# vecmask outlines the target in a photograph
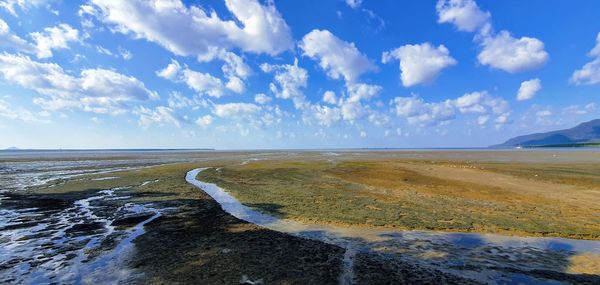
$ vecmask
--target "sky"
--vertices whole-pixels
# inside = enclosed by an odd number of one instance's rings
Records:
[[[259,149],[480,147],[500,143],[513,136],[570,127],[600,116],[600,1],[437,0],[411,1],[385,0],[192,0],[100,0],[78,1],[54,0],[0,0],[0,148],[182,148]]]

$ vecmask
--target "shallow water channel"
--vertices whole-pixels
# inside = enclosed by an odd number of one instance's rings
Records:
[[[198,187],[218,202],[226,212],[240,219],[274,230],[337,245],[347,250],[343,260],[343,269],[339,284],[354,284],[353,260],[355,255],[362,252],[374,253],[384,260],[402,260],[458,276],[489,284],[563,284],[573,282],[570,276],[571,261],[575,256],[600,255],[600,241],[537,237],[519,237],[488,234],[417,231],[395,231],[347,227],[341,227],[307,224],[278,218],[258,211],[244,205],[223,189],[214,184],[200,181],[195,178],[205,167],[187,172],[186,181]],[[584,276],[591,278],[592,283],[597,281],[597,276]]]

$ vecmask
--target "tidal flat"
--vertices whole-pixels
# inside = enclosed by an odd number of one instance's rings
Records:
[[[600,152],[539,150],[507,151],[328,151],[184,152],[122,153],[41,157],[0,157],[2,192],[0,202],[0,232],[3,243],[0,262],[0,280],[9,283],[110,283],[297,284],[371,284],[394,283],[417,284],[508,284],[512,283],[551,284],[571,283],[594,284],[600,281]],[[226,207],[186,180],[186,173],[202,167],[197,179],[215,185],[249,209],[286,223],[301,224],[302,229],[261,224],[225,211]]]

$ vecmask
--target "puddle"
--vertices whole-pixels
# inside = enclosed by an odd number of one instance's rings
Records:
[[[346,249],[343,261],[343,270],[340,280],[340,284],[353,284],[353,256],[357,253],[364,252],[377,253],[383,258],[401,259],[452,274],[490,284],[563,284],[552,274],[543,274],[538,272],[551,272],[562,273],[567,271],[570,257],[581,254],[600,254],[600,241],[579,240],[559,238],[517,237],[489,234],[412,231],[391,231],[375,229],[313,225],[282,219],[262,213],[242,204],[231,195],[216,185],[196,180],[197,174],[207,168],[191,170],[186,176],[186,181],[200,188],[218,202],[225,211],[240,219],[274,230],[337,245]]]
[[[56,201],[14,196],[0,195],[0,240],[2,244],[0,248],[0,283],[41,284],[55,283],[100,284],[113,284],[130,280],[136,276],[122,265],[133,249],[133,240],[144,233],[143,225],[161,216],[159,211],[148,205],[130,204],[112,204],[106,202],[121,196],[121,188],[100,191],[91,196],[71,202],[62,201],[61,205],[56,205]],[[120,229],[113,223],[118,219],[140,214],[146,213],[145,219],[139,223]],[[22,207],[23,204],[31,204],[35,207]]]

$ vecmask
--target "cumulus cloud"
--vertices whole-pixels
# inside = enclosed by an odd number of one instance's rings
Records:
[[[485,65],[511,73],[515,73],[533,69],[541,66],[548,60],[549,56],[544,48],[544,44],[541,40],[531,37],[514,38],[508,31],[501,31],[498,33],[494,33],[491,21],[491,13],[482,11],[474,0],[439,0],[436,6],[439,23],[450,23],[456,26],[457,30],[468,32],[478,32],[474,40],[479,43],[481,49],[477,57],[480,64]]]
[[[510,73],[520,72],[533,69],[541,66],[547,61],[549,57],[548,53],[544,49],[544,43],[538,39],[529,37],[522,37],[518,39],[511,36],[509,32],[502,31],[496,35],[485,36],[481,43],[482,49],[477,57],[479,62],[484,65],[489,65],[490,67],[506,71]]]
[[[397,116],[406,118],[410,124],[414,124],[418,123],[427,125],[441,123],[455,118],[455,109],[451,101],[447,100],[442,102],[430,103],[426,103],[423,99],[416,96],[412,96],[410,97],[397,97],[393,99],[393,103],[395,106],[395,111]]]
[[[221,59],[224,63],[222,70],[228,81],[225,85],[227,88],[239,94],[243,93],[245,90],[245,85],[244,81],[252,73],[251,69],[240,56],[232,52],[226,51],[222,49],[212,49],[209,53],[197,58],[202,62],[212,61],[214,59]]]
[[[346,4],[352,8],[355,9],[359,8],[362,4],[363,0],[345,0]]]
[[[48,58],[53,56],[53,50],[64,49],[68,49],[71,42],[77,42],[81,41],[79,31],[64,23],[53,27],[48,27],[44,28],[43,32],[33,32],[28,35],[33,39],[33,43],[27,42],[27,41],[12,33],[8,24],[2,19],[0,19],[0,47],[12,48],[18,51],[36,55],[39,58]],[[101,47],[97,47],[98,51],[103,53],[112,54],[107,50]]]
[[[293,65],[284,64],[286,65],[276,65],[265,63],[260,65],[261,71],[268,73],[275,73],[274,82],[270,84],[270,90],[277,98],[286,99],[292,99],[294,104],[295,108],[300,109],[306,106],[306,102],[304,94],[302,90],[307,86],[308,72],[304,69],[298,66],[298,61],[296,58]]]
[[[26,11],[31,8],[36,8],[47,5],[50,2],[54,0],[3,0],[1,1],[0,2],[0,7],[5,9],[6,10],[14,16],[17,16],[17,6],[20,10],[25,11]]]
[[[384,52],[382,56],[382,63],[388,63],[395,59],[399,60],[401,73],[400,77],[404,86],[408,87],[424,83],[428,83],[434,80],[442,70],[457,63],[455,59],[450,56],[448,50],[444,45],[440,45],[436,48],[429,43],[423,43],[414,45],[405,45],[388,52]]]
[[[11,48],[16,50],[30,53],[34,51],[34,47],[26,41],[18,36],[12,33],[8,24],[4,20],[0,18],[0,47],[7,48]]]
[[[262,105],[267,104],[270,102],[271,102],[272,98],[262,93],[260,93],[255,95],[254,100],[257,103]]]
[[[596,45],[587,55],[595,59],[590,62],[585,64],[581,69],[574,71],[570,79],[570,83],[577,85],[591,85],[600,83],[600,33],[598,33],[596,40]]]
[[[169,80],[176,80],[181,70],[182,69],[180,64],[176,60],[172,59],[170,63],[164,68],[156,73],[158,76]]]
[[[208,73],[197,72],[186,67],[182,67],[176,60],[171,60],[171,63],[161,70],[157,71],[156,74],[160,77],[167,79],[174,82],[183,82],[191,89],[202,95],[209,95],[207,96],[218,98],[224,95],[224,86],[221,79],[215,77]]]
[[[570,82],[576,85],[592,85],[600,83],[600,57],[586,64],[580,69],[575,71],[571,77]]]
[[[293,44],[290,30],[271,0],[263,5],[257,0],[225,0],[225,6],[234,18],[230,20],[224,20],[214,11],[208,12],[199,6],[186,6],[181,0],[173,0],[167,1],[153,0],[116,1],[108,0],[90,0],[99,12],[98,17],[101,21],[114,25],[114,30],[126,34],[131,34],[137,38],[142,38],[160,45],[177,55],[184,56],[203,56],[215,49],[227,49],[238,48],[246,52],[261,53],[275,55],[291,48]]]
[[[190,99],[186,97],[179,92],[171,92],[169,95],[168,102],[168,106],[173,109],[180,109],[188,107],[193,105],[193,101]]]
[[[173,109],[169,107],[163,106],[159,106],[154,109],[147,108],[142,106],[139,106],[133,110],[133,114],[139,115],[139,123],[142,127],[147,128],[152,125],[168,125],[172,124],[178,128],[180,127],[180,120],[176,116]]]
[[[220,79],[213,76],[207,73],[203,73],[191,70],[186,68],[182,70],[181,77],[184,82],[192,89],[197,92],[201,94],[205,94],[212,97],[218,98],[223,95],[223,85]]]
[[[205,115],[200,117],[196,120],[196,124],[201,127],[206,128],[211,125],[213,121],[213,117],[210,115]]]
[[[381,86],[362,83],[357,83],[355,84],[349,84],[347,87],[347,91],[348,95],[345,101],[353,102],[357,102],[363,100],[368,100],[376,96],[381,92],[383,88]]]
[[[522,101],[531,99],[542,89],[541,80],[537,78],[526,81],[522,82],[519,89],[516,97],[518,101]]]
[[[73,28],[69,25],[64,23],[53,27],[49,27],[45,28],[43,33],[41,32],[35,32],[30,34],[35,43],[36,50],[38,58],[47,58],[53,56],[52,50],[61,49],[65,49],[69,48],[69,42],[75,42],[79,41],[79,31]]]
[[[42,63],[31,60],[28,56],[3,53],[0,56],[0,73],[6,81],[16,84],[24,88],[30,89],[40,94],[47,96],[47,98],[37,98],[33,101],[47,109],[54,110],[67,108],[78,108],[88,111],[102,113],[118,113],[123,112],[127,109],[126,102],[134,100],[147,100],[160,98],[156,92],[148,90],[143,83],[136,78],[105,69],[83,69],[78,77],[66,73],[59,65],[52,63]]]
[[[351,83],[347,85],[345,96],[341,97],[337,101],[342,119],[351,123],[362,118],[371,112],[370,108],[364,103],[375,97],[381,92],[382,88],[381,86],[362,83]]]
[[[564,108],[563,108],[562,112],[565,114],[574,115],[583,115],[591,113],[597,110],[598,110],[598,105],[595,103],[589,103],[583,106],[577,105],[571,105]]]
[[[341,95],[338,99],[333,91],[326,91],[323,96],[323,101],[334,106],[323,106],[319,104],[307,104],[307,106],[303,111],[303,121],[308,124],[315,122],[320,125],[329,127],[335,123],[343,120],[352,124],[356,121],[368,115],[377,117],[368,118],[372,122],[374,121],[370,119],[377,119],[378,123],[381,117],[365,103],[377,96],[382,90],[381,86],[362,83],[349,83],[346,87],[346,92]]]
[[[413,95],[410,97],[397,97],[392,100],[392,104],[398,117],[406,118],[410,124],[433,125],[442,124],[455,119],[458,114],[473,114],[478,115],[477,123],[481,125],[485,124],[489,119],[489,115],[496,115],[497,118],[506,117],[506,123],[511,111],[508,102],[500,98],[496,98],[490,95],[485,91],[468,93],[455,99],[448,99],[438,102],[426,102],[420,97]]]
[[[340,108],[327,106],[322,106],[318,104],[311,106],[310,114],[312,114],[318,125],[328,126],[328,127],[339,121],[342,117]],[[304,117],[305,121],[310,120],[310,118],[305,118]]]
[[[330,104],[336,104],[337,102],[337,98],[335,92],[331,91],[327,91],[325,92],[324,92],[322,100],[323,100],[323,102]]]
[[[326,71],[327,75],[334,79],[338,79],[342,78],[347,82],[353,82],[366,72],[377,70],[376,66],[363,54],[356,48],[355,44],[346,42],[340,39],[327,30],[313,30],[304,36],[298,46],[302,49],[304,55],[318,61],[321,68]]]
[[[436,10],[438,14],[438,23],[452,23],[459,31],[473,32],[489,24],[491,16],[489,12],[482,11],[474,0],[439,0],[436,5]]]
[[[228,118],[245,117],[259,113],[261,109],[259,106],[251,103],[228,103],[224,104],[217,104],[213,106],[213,112],[216,116],[224,118]]]

